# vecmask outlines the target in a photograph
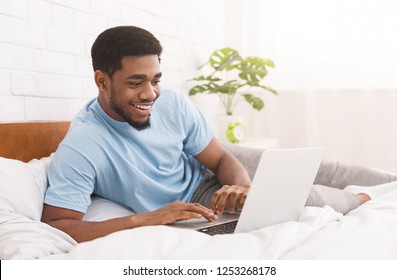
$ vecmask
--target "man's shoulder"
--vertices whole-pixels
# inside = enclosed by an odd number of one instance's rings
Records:
[[[183,91],[179,89],[166,86],[162,86],[161,89],[161,94],[167,96],[171,98],[182,99],[186,99],[187,97],[187,96]]]
[[[72,147],[77,147],[88,148],[96,143],[100,143],[102,139],[106,138],[109,133],[105,126],[104,127],[104,123],[97,119],[92,111],[83,109],[73,120],[71,123],[71,126],[62,144]]]
[[[174,108],[175,107],[183,106],[187,101],[188,97],[181,91],[175,88],[164,86],[166,87],[161,87],[161,93],[160,97],[158,101],[164,105],[168,106],[169,105]]]
[[[81,149],[86,150],[95,145],[103,141],[101,141],[107,133],[105,129],[93,122],[76,123],[76,122],[72,124],[71,128],[62,142],[62,144],[74,149]]]
[[[177,94],[178,92],[179,91],[175,88],[167,86],[161,86],[161,91],[163,95],[163,93],[170,94]]]

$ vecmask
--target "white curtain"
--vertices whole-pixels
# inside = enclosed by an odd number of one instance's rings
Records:
[[[258,55],[273,59],[276,64],[276,69],[270,69],[267,84],[279,90],[279,97],[264,95],[267,105],[264,111],[247,113],[243,104],[240,109],[250,118],[249,135],[257,137],[274,137],[278,139],[281,147],[325,146],[327,158],[384,169],[397,172],[397,20],[395,13],[397,9],[397,2],[392,0],[299,0],[231,0],[230,10],[238,8],[243,16],[237,21],[234,12],[227,13],[226,40],[228,44],[239,49],[246,55]]]

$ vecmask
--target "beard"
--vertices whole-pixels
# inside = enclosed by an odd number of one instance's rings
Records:
[[[150,113],[146,120],[142,121],[138,121],[133,119],[127,111],[123,109],[123,107],[119,105],[115,97],[114,90],[112,86],[110,97],[110,103],[109,105],[111,109],[115,112],[125,121],[132,127],[138,131],[144,130],[148,128],[150,128]]]

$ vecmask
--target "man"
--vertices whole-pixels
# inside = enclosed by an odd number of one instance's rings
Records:
[[[242,208],[251,183],[250,176],[240,161],[213,137],[212,129],[204,117],[185,96],[167,88],[160,88],[160,57],[162,48],[158,40],[146,30],[131,26],[110,28],[99,35],[92,47],[92,56],[95,82],[99,91],[98,98],[90,101],[79,113],[71,124],[70,130],[54,156],[49,171],[49,187],[46,194],[42,220],[47,223],[67,233],[79,242],[91,240],[116,231],[149,225],[171,224],[178,221],[203,217],[210,221],[216,220],[218,215],[225,211],[232,212]],[[81,221],[94,194],[131,208],[136,215],[96,222]],[[370,199],[369,195],[349,193],[349,210]],[[314,191],[307,204],[322,206],[327,203],[319,192]],[[341,196],[341,190],[332,190]]]
[[[203,217],[211,221],[218,219],[214,213],[222,213],[225,209],[232,212],[241,207],[251,182],[246,171],[238,160],[225,150],[213,136],[210,128],[202,114],[182,95],[164,88],[161,96],[159,83],[161,78],[160,63],[161,45],[153,35],[142,29],[134,27],[118,27],[106,31],[99,36],[92,48],[92,53],[95,81],[99,91],[98,99],[93,100],[83,109],[72,123],[70,131],[56,153],[50,168],[49,177],[50,186],[46,195],[42,220],[66,232],[78,241],[90,240],[118,230],[146,225],[169,224],[181,220]],[[83,215],[90,203],[90,197],[92,193],[102,196],[129,207],[138,215],[96,223],[82,222]],[[209,209],[197,203],[189,203],[199,183],[205,179],[207,168],[213,171],[223,186],[212,199]]]

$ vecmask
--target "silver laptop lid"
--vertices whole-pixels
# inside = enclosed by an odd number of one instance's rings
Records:
[[[299,218],[309,194],[323,156],[323,148],[308,148],[290,149],[270,150],[263,152],[261,159],[259,163],[248,195],[238,221],[235,233],[252,231],[267,226],[288,221],[295,221]]]

